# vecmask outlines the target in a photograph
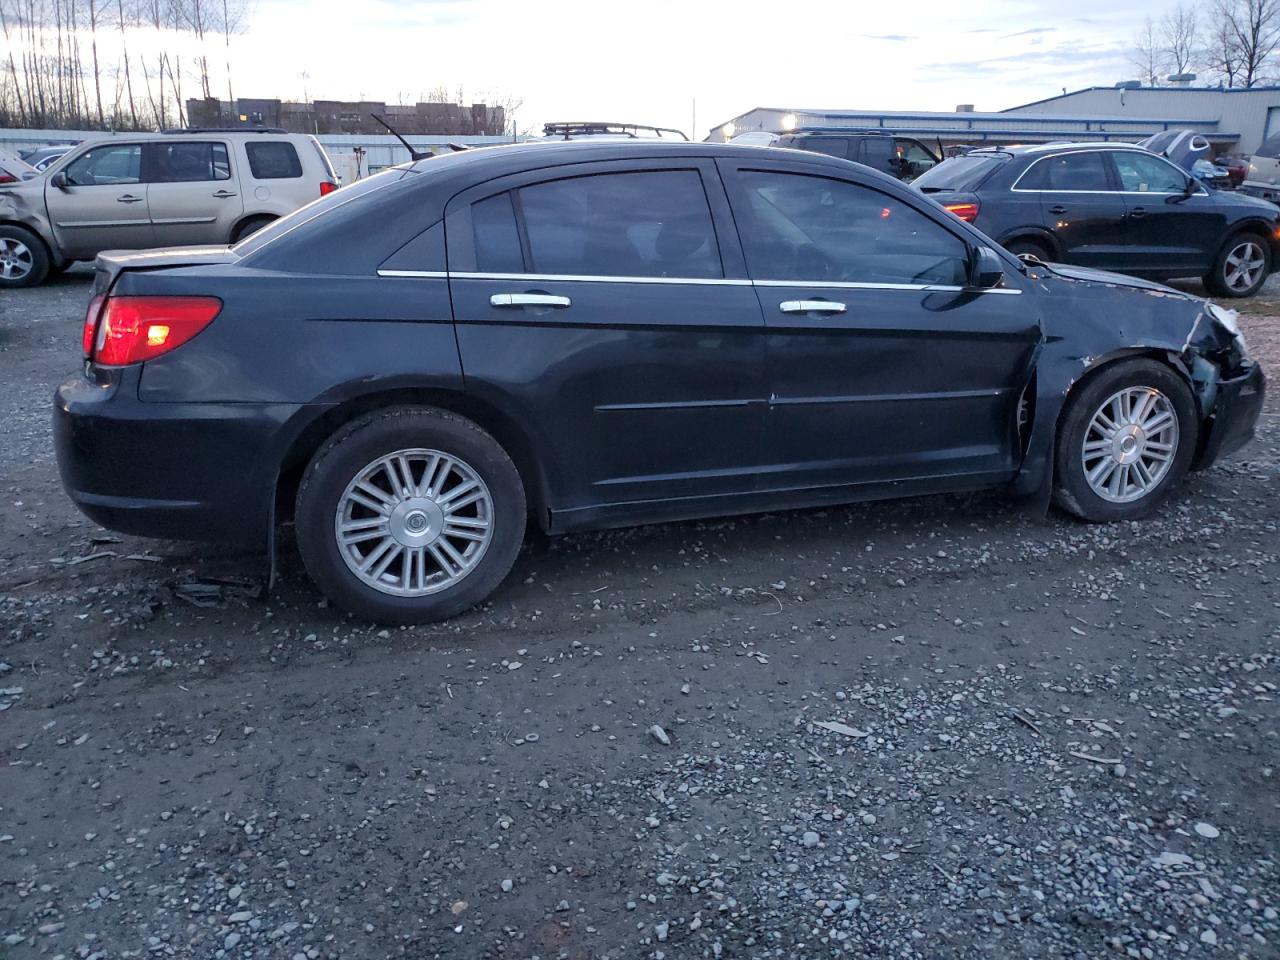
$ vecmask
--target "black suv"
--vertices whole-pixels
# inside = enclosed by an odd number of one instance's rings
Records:
[[[782,136],[776,141],[775,146],[806,150],[853,161],[872,167],[905,182],[910,182],[938,164],[941,159],[916,139],[875,131],[852,131],[839,128],[804,128]]]
[[[1253,296],[1280,263],[1280,208],[1270,202],[1210,189],[1162,157],[1135,146],[1097,143],[1021,146],[979,149],[944,162],[915,180],[912,185],[1017,254],[1116,271],[1152,279],[1199,276],[1214,295],[1234,297]]]

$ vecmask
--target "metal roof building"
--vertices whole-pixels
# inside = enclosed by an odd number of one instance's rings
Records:
[[[1267,138],[1280,132],[1280,86],[1225,89],[1183,86],[1126,88],[1119,86],[1087,88],[1012,108],[1003,114],[1022,117],[1070,114],[1078,116],[1103,116],[1113,118],[1148,117],[1192,117],[1200,124],[1213,124],[1212,132],[1189,122],[1184,126],[1205,133],[1212,143],[1251,153]]]
[[[1218,89],[1184,87],[1150,88],[1095,87],[995,112],[915,112],[758,107],[715,127],[707,140],[719,142],[747,132],[762,131],[779,134],[801,129],[871,130],[900,133],[927,141],[938,139],[947,144],[1028,143],[1064,140],[1135,141],[1166,129],[1190,129],[1205,136],[1221,151],[1253,151],[1271,133],[1280,133],[1280,88]]]

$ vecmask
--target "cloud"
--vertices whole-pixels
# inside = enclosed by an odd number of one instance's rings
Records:
[[[1037,27],[1003,35],[1002,39],[1006,39],[1025,36],[1055,32],[1058,28],[1054,27]]]
[[[869,39],[896,42],[904,42],[916,39],[916,37],[911,35],[891,34],[882,35],[864,34],[858,35]]]

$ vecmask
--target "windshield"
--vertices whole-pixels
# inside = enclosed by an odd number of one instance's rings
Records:
[[[971,154],[951,158],[926,171],[913,182],[912,186],[926,193],[949,191],[966,191],[975,189],[992,173],[1008,160],[1008,156],[1003,154]]]

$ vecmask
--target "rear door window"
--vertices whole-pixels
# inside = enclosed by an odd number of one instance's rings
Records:
[[[511,193],[505,192],[475,203],[471,206],[472,227],[475,245],[476,267],[479,272],[490,273],[517,274],[526,272]]]
[[[831,137],[805,137],[795,143],[798,147],[812,152],[816,152],[842,159],[849,159],[849,142],[847,138]]]
[[[162,142],[148,145],[152,165],[149,181],[161,183],[207,181],[222,181],[231,179],[230,164],[226,144],[218,142],[185,142]]]
[[[288,179],[301,177],[303,173],[301,163],[293,144],[287,141],[261,141],[254,140],[244,143],[253,179]]]
[[[527,238],[530,272],[542,274],[631,277],[719,278],[724,276],[710,208],[698,170],[663,170],[591,175],[536,184],[517,190],[516,197]]]
[[[1106,154],[1100,150],[1059,155],[1038,160],[1026,171],[1016,184],[1016,189],[1080,192],[1107,192],[1113,190],[1107,167]]]
[[[857,160],[867,165],[884,172],[891,172],[891,161],[894,157],[894,147],[893,140],[887,137],[874,136],[863,138],[859,143]]]
[[[987,178],[1007,160],[1007,156],[991,154],[970,154],[948,159],[934,167],[913,182],[913,186],[925,193],[953,191],[968,191],[977,189]]]

